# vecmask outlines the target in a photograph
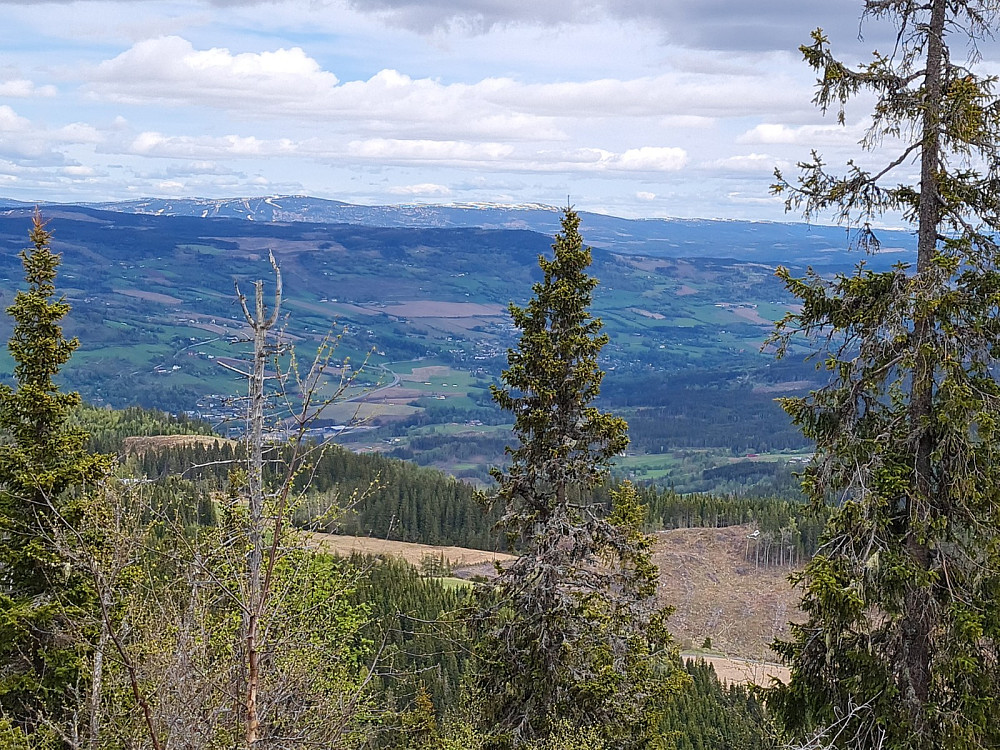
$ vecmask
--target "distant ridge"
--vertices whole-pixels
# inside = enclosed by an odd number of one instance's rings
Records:
[[[377,228],[527,230],[550,236],[559,230],[561,209],[543,204],[462,203],[449,205],[415,204],[368,206],[298,195],[218,199],[196,198],[146,198],[126,201],[74,204],[48,204],[61,210],[77,205],[87,209],[136,215],[221,219],[280,224],[303,223],[346,224]],[[797,223],[671,218],[629,219],[581,211],[582,233],[590,245],[625,254],[669,258],[729,258],[773,265],[781,263],[843,268],[851,237],[843,227]],[[905,259],[915,245],[912,233],[898,230],[879,231],[884,253],[868,261],[878,268]],[[22,209],[35,204],[0,199],[0,209]]]

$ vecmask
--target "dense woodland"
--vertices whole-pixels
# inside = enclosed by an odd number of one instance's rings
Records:
[[[494,531],[495,516],[484,511],[482,500],[471,486],[432,470],[376,454],[356,454],[331,444],[316,452],[295,522],[304,528],[402,541],[490,550],[505,548],[506,541]],[[759,531],[769,551],[761,550],[760,560],[780,564],[791,548],[794,560],[803,560],[815,552],[827,514],[795,499],[681,493],[652,486],[638,490],[645,509],[645,528],[649,531],[678,528],[747,525]],[[151,479],[171,476],[191,493],[206,495],[225,491],[231,469],[242,461],[240,446],[220,439],[215,445],[163,446],[127,457],[126,465],[138,475]],[[185,419],[177,420],[162,413],[130,409],[131,421],[115,439],[108,429],[102,451],[120,453],[131,426],[142,430],[143,420],[154,426],[156,418],[163,419],[163,435],[191,429],[190,434],[205,434],[208,427]],[[594,500],[610,507],[609,487],[598,488]],[[90,411],[109,420],[108,412]]]

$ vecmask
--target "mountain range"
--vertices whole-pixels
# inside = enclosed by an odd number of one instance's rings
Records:
[[[858,257],[850,249],[854,235],[845,227],[793,222],[759,222],[728,220],[654,218],[631,219],[580,210],[582,231],[588,244],[621,253],[661,258],[725,258],[769,264],[842,268]],[[346,224],[387,228],[470,228],[535,231],[551,237],[558,230],[562,209],[540,204],[509,205],[488,203],[444,205],[416,204],[368,206],[302,196],[265,196],[261,197],[222,199],[180,198],[147,198],[125,201],[78,204],[98,210],[132,214],[245,220],[254,222]],[[866,260],[875,267],[884,267],[901,259],[916,246],[912,232],[888,229],[877,232],[882,245],[881,253]],[[0,199],[0,209],[30,206],[26,203]],[[43,209],[59,206],[42,204]]]

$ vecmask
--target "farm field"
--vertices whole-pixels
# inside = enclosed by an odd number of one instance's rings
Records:
[[[65,329],[80,338],[80,348],[63,373],[64,384],[97,406],[139,404],[203,417],[228,435],[239,433],[244,382],[222,362],[236,366],[247,357],[246,327],[232,284],[252,294],[254,279],[263,278],[268,305],[274,289],[266,253],[272,247],[284,279],[281,328],[284,340],[295,345],[300,364],[306,365],[325,335],[339,336],[334,365],[348,357],[360,380],[322,415],[327,428],[356,427],[341,433],[344,444],[359,450],[376,450],[438,468],[481,486],[489,486],[488,467],[503,464],[511,419],[492,404],[489,387],[497,382],[517,337],[506,305],[525,303],[539,274],[536,257],[549,251],[551,236],[524,231],[371,227],[172,216],[144,216],[63,205],[53,213],[54,249],[62,254],[61,278],[72,308]],[[788,428],[788,419],[772,401],[776,396],[817,386],[816,373],[806,365],[777,364],[759,349],[774,322],[793,304],[767,263],[725,258],[725,245],[690,257],[652,257],[632,242],[627,249],[595,246],[591,271],[600,281],[593,298],[593,314],[602,318],[609,341],[600,358],[605,375],[601,408],[623,415],[632,424],[630,454],[617,465],[622,476],[695,490],[753,484],[772,492],[779,482],[754,471],[717,483],[711,473],[738,457],[772,450],[763,439]],[[25,243],[29,210],[0,210],[0,260],[0,297],[11,299],[22,275],[15,252]],[[0,380],[9,379],[13,363],[0,352]],[[683,426],[683,434],[659,435],[667,423]],[[0,338],[9,336],[9,321],[0,319]],[[722,401],[726,414],[711,410]]]
[[[391,556],[400,558],[418,567],[425,560],[438,560],[443,558],[446,564],[455,567],[477,566],[488,563],[509,561],[515,559],[513,555],[499,552],[492,552],[461,547],[428,545],[364,537],[328,534],[317,532],[306,532],[310,544],[325,551],[345,556],[357,553],[378,556]]]

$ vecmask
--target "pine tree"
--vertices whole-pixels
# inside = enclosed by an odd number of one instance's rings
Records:
[[[583,246],[577,214],[567,208],[551,259],[538,259],[544,278],[533,286],[534,296],[524,308],[511,304],[512,319],[521,332],[519,347],[508,353],[509,368],[501,376],[505,388],[493,387],[495,402],[515,415],[514,431],[521,444],[508,450],[510,466],[492,471],[498,485],[495,501],[503,511],[498,525],[522,554],[479,594],[486,609],[477,617],[479,669],[475,682],[481,701],[479,718],[494,747],[517,747],[548,738],[568,724],[597,731],[615,747],[643,747],[652,739],[654,705],[679,684],[664,620],[669,612],[655,606],[656,570],[649,559],[649,539],[639,529],[644,513],[631,485],[621,488],[609,517],[592,498],[593,489],[608,475],[610,461],[627,446],[626,422],[593,406],[603,376],[596,359],[607,338],[588,310],[597,280],[587,274],[592,252]]]
[[[1000,389],[993,374],[1000,345],[998,247],[992,234],[1000,227],[1000,108],[992,93],[994,79],[973,72],[976,40],[991,34],[989,24],[1000,8],[996,0],[865,0],[864,16],[893,20],[899,33],[893,50],[854,70],[835,59],[821,29],[801,51],[820,77],[815,102],[824,109],[838,105],[841,123],[848,100],[869,91],[876,100],[871,126],[861,146],[880,155],[891,151],[883,168],[869,170],[852,161],[845,176],[831,175],[815,151],[794,185],[779,175],[774,190],[787,196],[787,208],[803,208],[808,218],[828,210],[856,228],[859,245],[877,252],[878,239],[870,224],[886,211],[897,212],[914,225],[917,238],[916,262],[876,273],[859,263],[854,273],[827,280],[814,273],[796,280],[784,268],[778,271],[803,308],[780,323],[776,338],[783,353],[804,335],[816,341],[832,383],[803,399],[785,399],[785,408],[818,449],[803,485],[817,504],[833,496],[840,505],[828,524],[823,545],[800,578],[807,621],[793,627],[793,640],[776,646],[792,667],[791,684],[776,691],[770,703],[789,727],[818,747],[927,749],[1000,747],[996,712],[1000,704]],[[971,63],[957,63],[951,52],[966,45],[973,50]],[[911,163],[919,164],[919,182],[906,185],[905,173]]]
[[[81,576],[62,560],[53,543],[53,532],[79,520],[80,504],[72,495],[103,477],[109,466],[108,457],[86,453],[86,433],[68,425],[72,410],[81,402],[78,393],[61,393],[53,378],[70,358],[79,342],[64,338],[60,323],[70,309],[63,298],[56,299],[54,283],[60,259],[49,247],[51,236],[36,212],[30,237],[32,246],[20,253],[29,290],[19,292],[6,312],[16,321],[8,346],[15,363],[16,389],[0,385],[0,495],[0,708],[15,725],[28,732],[38,727],[43,718],[58,715],[81,677],[84,650],[73,624],[74,613],[88,606],[93,596]]]

